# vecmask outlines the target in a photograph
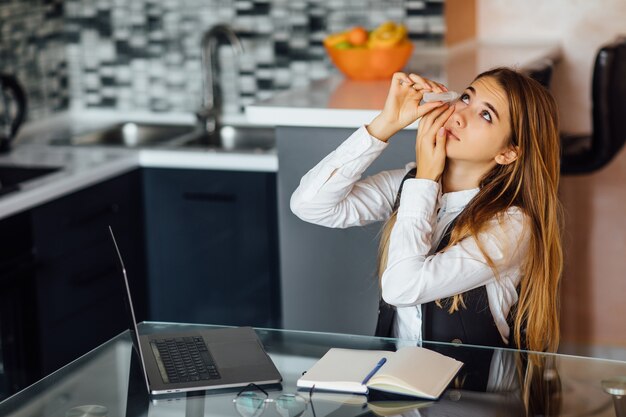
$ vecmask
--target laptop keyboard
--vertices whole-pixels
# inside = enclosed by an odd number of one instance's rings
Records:
[[[162,374],[164,370],[168,378],[163,378],[165,383],[169,382],[174,383],[189,382],[205,380],[219,379],[220,375],[214,362],[202,337],[182,337],[180,338],[172,338],[152,340],[152,344],[158,351],[163,367],[159,366]]]

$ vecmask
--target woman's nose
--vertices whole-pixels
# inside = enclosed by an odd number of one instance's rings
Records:
[[[450,117],[451,120],[455,126],[460,128],[464,127],[466,123],[465,121],[465,117],[461,106],[457,105],[455,105],[455,109],[453,113]]]

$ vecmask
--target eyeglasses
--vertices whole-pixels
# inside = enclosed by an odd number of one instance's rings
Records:
[[[276,407],[277,411],[281,417],[295,417],[302,416],[306,410],[309,403],[311,404],[311,410],[314,417],[315,417],[315,412],[312,401],[313,386],[309,392],[309,400],[296,393],[290,393],[282,394],[275,399],[269,398],[269,394],[265,390],[253,383],[252,383],[242,389],[233,400],[235,408],[242,417],[257,417],[263,414],[268,403],[273,403]],[[259,393],[254,391],[250,391],[250,388],[260,390],[264,396]]]

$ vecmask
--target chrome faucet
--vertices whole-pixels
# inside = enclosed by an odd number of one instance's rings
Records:
[[[219,83],[221,67],[218,61],[218,48],[220,39],[226,40],[238,56],[244,51],[240,40],[231,27],[225,24],[219,24],[214,26],[204,33],[201,42],[202,64],[203,95],[202,106],[196,114],[200,128],[206,135],[211,136],[219,133],[221,123],[222,107],[222,96]]]

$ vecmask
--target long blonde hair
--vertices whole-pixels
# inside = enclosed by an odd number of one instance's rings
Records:
[[[468,204],[459,216],[451,232],[449,247],[470,236],[476,236],[487,227],[488,222],[495,218],[500,220],[508,208],[516,206],[524,212],[529,220],[526,225],[530,234],[528,253],[523,264],[521,281],[518,288],[519,298],[514,310],[514,341],[517,346],[538,351],[556,351],[559,341],[559,314],[558,297],[563,258],[561,239],[562,227],[561,207],[558,197],[558,188],[560,173],[560,146],[557,107],[551,94],[535,80],[508,68],[496,68],[476,76],[476,80],[486,77],[493,79],[507,95],[511,120],[511,134],[509,144],[518,148],[518,159],[507,165],[497,165],[481,179],[479,192]],[[394,211],[382,229],[379,250],[378,274],[380,279],[386,267],[390,235],[398,213]],[[464,306],[461,294],[453,296],[449,312],[453,312]],[[494,263],[476,238],[478,245],[497,278],[498,274]]]

